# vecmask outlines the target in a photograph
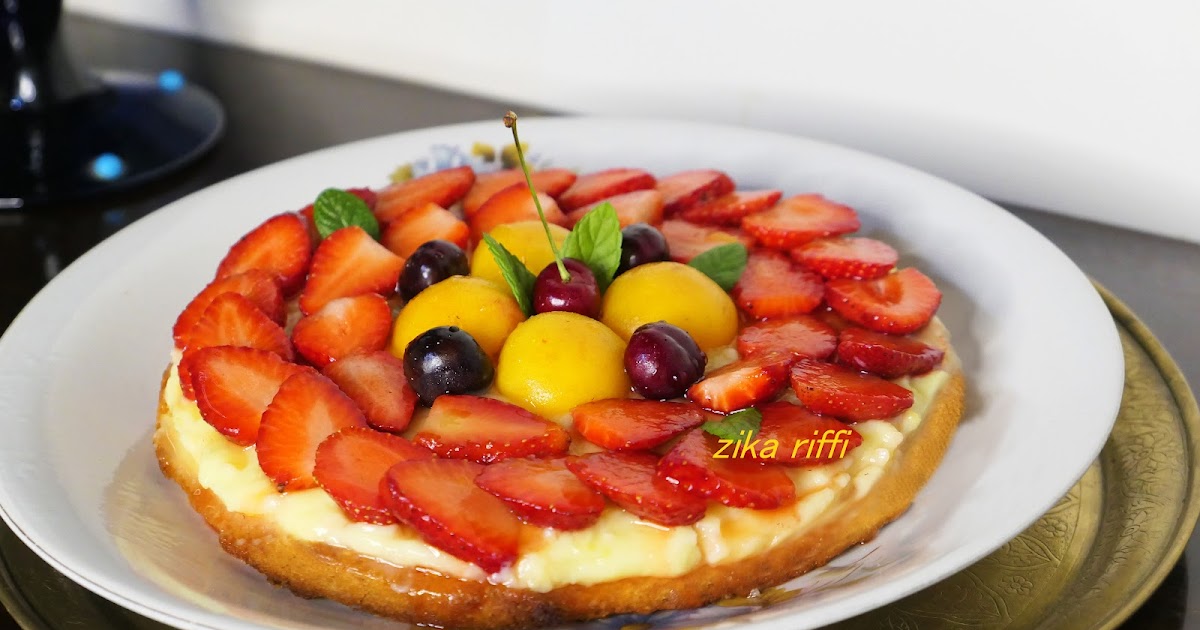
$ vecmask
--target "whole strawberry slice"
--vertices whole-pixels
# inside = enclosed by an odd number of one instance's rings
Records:
[[[301,288],[310,261],[313,245],[309,235],[308,228],[301,216],[295,213],[286,213],[272,217],[242,237],[229,251],[219,264],[216,276],[219,279],[256,269],[276,275],[285,295],[293,294]]]
[[[794,484],[782,466],[759,458],[750,456],[748,450],[743,457],[731,457],[729,448],[723,448],[717,437],[699,429],[694,429],[684,436],[657,464],[657,474],[666,480],[677,484],[681,489],[731,507],[759,509],[773,509],[793,502],[796,496]],[[726,458],[716,458],[719,451]]]
[[[478,486],[505,501],[509,508],[523,521],[541,527],[569,530],[586,528],[596,522],[605,506],[604,497],[583,483],[566,467],[565,458],[548,459],[509,459],[487,466],[475,481]]]
[[[678,217],[695,223],[730,226],[737,227],[744,217],[767,209],[774,205],[782,196],[782,190],[761,190],[759,191],[741,191],[731,192],[701,204],[694,205],[678,213]]]
[[[852,278],[867,279],[880,277],[888,273],[898,262],[898,253],[890,245],[874,239],[859,237],[836,237],[811,241],[791,251],[791,257],[806,268],[816,272],[826,278]]]
[[[462,206],[464,216],[470,219],[487,200],[497,192],[514,184],[526,182],[521,169],[507,169],[495,172],[478,174],[475,182],[464,198]],[[576,181],[576,174],[566,169],[554,168],[532,172],[531,178],[535,190],[557,198]]]
[[[469,165],[434,172],[403,182],[392,184],[378,192],[374,212],[380,222],[387,223],[398,219],[411,210],[422,207],[430,203],[446,208],[457,202],[468,192],[475,180],[475,173]]]
[[[265,474],[274,481],[281,492],[315,487],[317,482],[313,475],[317,448],[326,438],[340,430],[355,426],[368,427],[365,419],[358,407],[330,380],[310,369],[291,376],[285,380],[263,413],[256,442],[259,464]]]
[[[833,328],[812,316],[806,315],[797,315],[792,317],[776,319],[754,323],[742,329],[737,338],[737,348],[740,356],[748,356],[774,352],[788,354],[795,357],[811,357],[821,359],[828,359],[837,347],[838,337]]]
[[[543,457],[565,454],[570,438],[561,427],[515,405],[491,398],[468,395],[443,395],[436,398],[427,416],[417,428],[413,441],[432,450],[441,457],[472,460],[481,463],[490,463],[513,457]]]
[[[430,459],[402,461],[387,471],[380,490],[385,503],[396,518],[412,527],[425,542],[451,555],[478,566],[488,573],[496,573],[517,559],[521,523],[502,501],[477,486],[475,480],[485,468],[480,464],[461,460]]]
[[[779,249],[791,249],[814,239],[843,234],[859,230],[860,224],[856,212],[850,207],[830,201],[819,195],[808,194],[784,199],[768,210],[748,216],[742,221],[742,228],[759,242],[768,247]]]
[[[760,355],[743,358],[712,372],[690,387],[686,396],[703,408],[721,413],[729,413],[775,398],[787,385],[788,369],[794,359],[789,355],[781,353],[765,353]]]
[[[215,280],[208,285],[185,307],[174,324],[173,331],[176,348],[183,349],[186,345],[186,338],[213,300],[218,296],[225,293],[237,293],[247,298],[274,322],[282,325],[286,318],[285,306],[278,279],[273,274],[259,270],[252,270]]]
[[[706,420],[706,413],[695,405],[687,403],[623,398],[600,400],[575,406],[571,412],[575,429],[592,443],[610,450],[635,450],[650,449],[663,443],[685,431],[698,426]]]
[[[575,209],[591,205],[604,199],[629,192],[655,188],[656,179],[645,170],[633,168],[615,168],[579,176],[573,184],[556,199],[563,210],[568,212]]]
[[[731,178],[723,172],[712,170],[691,170],[674,174],[668,177],[658,180],[656,187],[664,195],[664,211],[666,216],[671,217],[692,207],[720,197],[733,191],[735,186]]]
[[[909,375],[924,374],[940,363],[944,355],[943,351],[912,338],[884,334],[860,328],[847,328],[840,336],[837,348],[838,363],[888,379]]]
[[[764,319],[809,313],[819,305],[824,295],[824,282],[820,276],[799,266],[781,253],[767,250],[751,252],[744,271],[731,293],[739,307],[745,312],[756,319]]]
[[[488,199],[469,220],[472,238],[476,243],[482,238],[482,234],[489,232],[498,225],[520,221],[539,220],[536,206],[526,184],[522,181],[498,192]],[[558,205],[548,194],[538,192],[538,197],[548,222],[564,226],[568,220]]]
[[[357,404],[371,426],[382,431],[400,433],[407,428],[412,418],[418,398],[405,377],[402,362],[387,351],[382,351],[346,356],[325,367],[322,373],[331,380]]]
[[[362,427],[355,426],[340,430],[322,441],[316,451],[313,475],[319,485],[339,506],[352,521],[385,525],[397,522],[381,496],[380,487],[386,473],[396,463],[416,459],[433,459],[433,454],[401,437]]]
[[[330,301],[337,298],[372,293],[377,293],[386,296],[392,294],[405,261],[374,240],[368,233],[355,225],[337,230],[321,242],[314,254],[309,275],[299,301],[301,312],[305,314],[314,313]]]
[[[662,223],[660,230],[667,241],[671,259],[676,262],[686,263],[696,256],[712,248],[730,243],[741,243],[748,247],[753,244],[752,238],[735,232],[707,226],[702,226],[682,220],[667,220]]]
[[[605,203],[611,204],[616,212],[620,226],[623,228],[636,223],[645,223],[655,225],[662,221],[663,213],[663,199],[661,193],[653,189],[629,192],[605,199],[590,205],[574,210],[567,214],[568,225],[572,226],[594,209]]]
[[[758,407],[762,417],[760,430],[754,437],[763,441],[776,440],[780,447],[773,460],[785,466],[808,467],[830,463],[839,460],[862,444],[862,436],[848,425],[833,418],[813,414],[800,406],[781,401],[766,404]]]
[[[855,325],[847,320],[826,304],[817,308],[811,315],[822,322],[828,325],[839,334],[844,330]]]
[[[439,205],[431,203],[411,210],[405,214],[403,220],[390,223],[384,228],[380,242],[391,251],[402,258],[407,258],[421,245],[432,240],[443,240],[453,243],[466,251],[470,235],[470,230],[466,223],[449,211]]]
[[[256,306],[246,298],[236,293],[224,293],[215,298],[187,336],[185,343],[185,355],[201,348],[217,346],[232,346],[256,348],[274,353],[287,361],[293,361],[295,357],[291,342],[283,328],[271,320]],[[181,362],[179,369],[181,387],[186,398],[195,400],[188,364]]]
[[[257,439],[263,413],[275,396],[283,382],[293,375],[312,370],[285,361],[276,354],[258,349],[227,346],[215,346],[186,353],[180,364],[181,375],[185,368],[190,374],[196,402],[203,419],[234,443],[243,446],[254,444]]]
[[[931,280],[915,268],[906,268],[874,280],[862,280],[844,279],[831,280],[826,284],[825,300],[839,315],[852,322],[867,329],[889,334],[900,335],[918,331],[927,325],[940,305],[942,294]]]
[[[805,358],[800,360],[792,367],[790,375],[792,388],[801,404],[813,412],[850,421],[889,418],[913,406],[913,395],[910,390],[874,375],[865,374],[839,365]]]
[[[566,466],[584,483],[603,494],[619,506],[641,519],[667,526],[680,526],[694,523],[702,518],[707,508],[706,499],[689,493],[659,477],[656,473],[658,459],[654,454],[643,452],[599,452],[582,456],[567,458]]]
[[[358,295],[333,299],[312,314],[301,318],[295,325],[292,338],[297,351],[315,366],[321,367],[352,354],[374,352],[385,348],[390,336],[392,320],[390,307],[386,299],[376,293]]]

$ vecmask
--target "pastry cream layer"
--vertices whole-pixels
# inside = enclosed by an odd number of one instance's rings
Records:
[[[825,513],[870,490],[907,434],[915,431],[958,360],[950,350],[945,330],[936,319],[922,335],[927,343],[948,349],[943,365],[926,375],[896,381],[914,391],[914,406],[892,419],[861,422],[853,426],[863,436],[863,443],[838,461],[818,467],[788,469],[800,497],[794,504],[774,510],[737,509],[711,503],[705,517],[691,526],[666,527],[644,521],[610,504],[596,524],[583,530],[567,532],[526,526],[517,563],[491,576],[474,565],[455,558],[423,542],[412,529],[402,525],[384,526],[351,522],[323,490],[313,489],[280,494],[259,467],[254,446],[240,447],[224,438],[202,418],[195,403],[184,398],[174,364],[163,394],[169,411],[161,420],[178,451],[190,455],[195,462],[199,482],[219,497],[228,509],[269,519],[294,538],[342,547],[399,566],[428,568],[443,574],[543,592],[569,584],[594,584],[634,576],[670,577],[684,574],[700,565],[734,561],[766,550],[811,526]],[[728,361],[713,355],[710,370]]]

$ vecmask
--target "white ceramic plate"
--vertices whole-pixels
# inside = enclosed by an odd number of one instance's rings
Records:
[[[1115,418],[1122,390],[1123,364],[1114,324],[1088,280],[1059,250],[1029,227],[985,200],[933,177],[882,159],[795,137],[699,124],[623,119],[532,119],[522,122],[523,137],[545,161],[585,171],[617,166],[641,166],[661,175],[697,166],[724,169],[743,187],[776,187],[788,194],[817,191],[859,209],[866,233],[880,235],[903,252],[902,264],[918,266],[935,280],[946,295],[940,312],[964,361],[970,391],[966,415],[941,467],[907,513],[870,542],[788,585],[804,594],[769,607],[715,608],[657,615],[651,621],[663,627],[732,618],[738,623],[790,629],[823,625],[896,600],[967,566],[1014,537],[1065,493],[1099,452]],[[391,627],[395,625],[326,601],[305,601],[275,587],[224,552],[178,490],[158,472],[150,442],[160,378],[172,345],[170,328],[179,311],[210,278],[218,261],[238,237],[271,214],[303,206],[327,186],[381,185],[395,165],[429,156],[434,145],[469,147],[478,140],[503,145],[508,133],[497,120],[410,132],[328,149],[263,168],[193,194],[122,230],[68,267],[27,306],[0,341],[0,515],[46,561],[82,585],[143,615],[183,628],[274,628]]]

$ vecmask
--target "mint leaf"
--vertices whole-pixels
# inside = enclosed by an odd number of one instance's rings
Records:
[[[376,240],[380,238],[380,228],[377,220],[364,201],[357,196],[340,189],[331,188],[323,191],[314,202],[313,215],[315,227],[322,238],[326,238],[331,234],[341,228],[352,226],[359,226]]]
[[[532,297],[536,278],[522,262],[489,234],[484,233],[483,238],[495,261],[512,292],[519,306],[527,316],[532,316],[534,312]]]
[[[737,411],[718,421],[709,421],[702,424],[701,428],[707,432],[723,439],[734,440],[748,440],[759,430],[762,419],[761,413],[756,409],[752,407]]]
[[[733,289],[743,272],[747,263],[748,253],[746,247],[740,243],[729,243],[708,250],[694,257],[688,264],[702,272],[728,292]]]
[[[620,263],[622,237],[620,223],[615,210],[611,204],[605,202],[589,212],[576,224],[566,239],[562,249],[562,256],[576,259],[586,264],[593,272],[600,290],[604,291],[613,278]]]

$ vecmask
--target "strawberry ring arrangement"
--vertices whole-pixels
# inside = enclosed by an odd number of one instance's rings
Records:
[[[932,281],[915,268],[896,269],[898,253],[882,241],[848,235],[861,227],[855,210],[816,194],[737,190],[728,174],[696,169],[660,177],[633,167],[578,174],[562,169],[528,171],[512,113],[506,116],[522,168],[477,174],[468,166],[442,170],[374,191],[328,189],[308,208],[271,217],[232,246],[211,282],[187,305],[174,324],[175,347],[163,383],[154,439],[161,469],[178,483],[229,552],[301,596],[324,597],[413,623],[478,628],[526,626],[703,605],[778,584],[823,564],[903,513],[938,464],[962,413],[964,382],[948,333],[935,315],[942,296]]]

